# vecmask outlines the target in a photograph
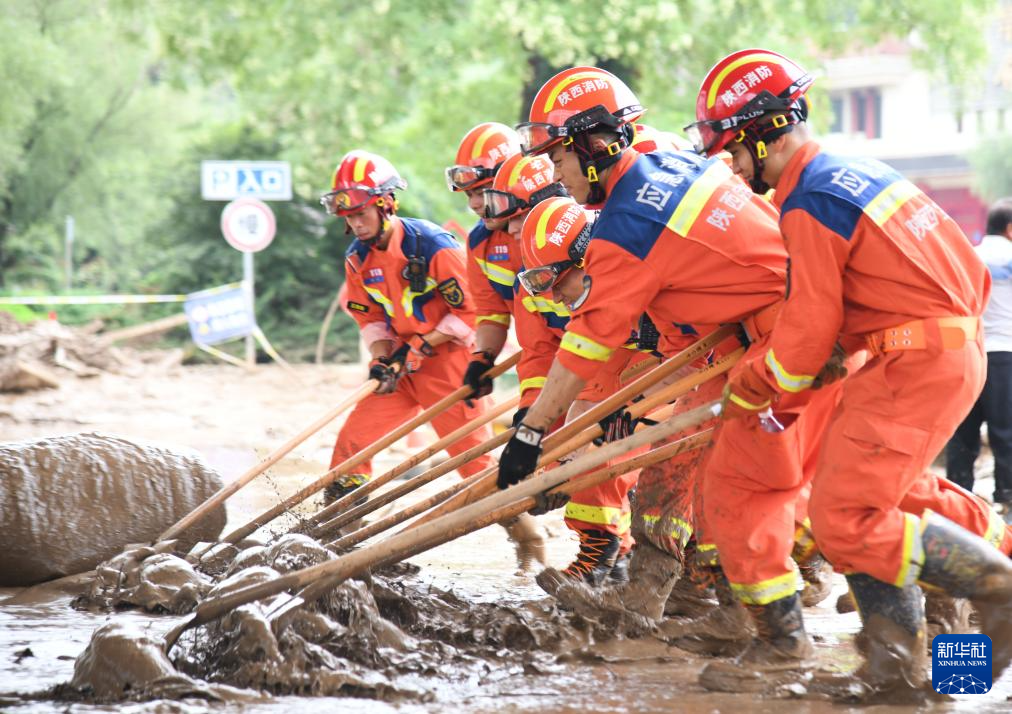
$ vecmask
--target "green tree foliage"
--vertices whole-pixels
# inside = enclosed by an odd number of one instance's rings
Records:
[[[981,143],[980,147],[972,153],[970,159],[975,173],[978,192],[985,201],[990,202],[1003,197],[1012,196],[1012,135],[1007,133],[991,137]]]
[[[238,278],[239,258],[218,235],[219,204],[200,200],[198,162],[206,158],[279,159],[293,163],[295,202],[273,204],[279,215],[279,238],[257,258],[260,323],[279,346],[309,348],[327,302],[341,280],[342,227],[315,205],[341,155],[354,148],[368,148],[390,158],[410,184],[402,199],[403,212],[437,221],[473,222],[460,195],[446,191],[441,170],[453,160],[458,141],[472,125],[489,120],[516,123],[539,84],[556,69],[578,63],[604,63],[618,68],[648,108],[646,123],[674,131],[693,120],[694,97],[705,70],[729,51],[754,45],[780,50],[818,73],[822,58],[897,37],[913,39],[919,60],[943,79],[962,80],[983,55],[982,26],[994,0],[905,0],[889,3],[866,0],[529,0],[322,0],[312,3],[212,0],[152,3],[147,0],[0,0],[0,76],[5,90],[0,101],[0,285],[42,284],[55,288],[63,214],[77,215],[88,283],[133,290],[140,284],[159,291],[199,289]],[[350,332],[350,322],[341,317],[339,328]]]

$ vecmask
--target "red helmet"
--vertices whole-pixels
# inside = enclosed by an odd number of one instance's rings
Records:
[[[520,140],[515,130],[503,124],[495,122],[486,122],[473,127],[462,139],[457,152],[455,165],[447,168],[445,172],[448,189],[452,191],[475,189],[490,183],[503,161],[512,156],[520,153]]]
[[[540,153],[557,142],[571,143],[576,135],[598,129],[616,130],[640,117],[645,111],[632,91],[616,76],[602,69],[586,66],[579,66],[562,71],[547,81],[534,98],[528,121],[517,126],[523,150],[527,154]]]
[[[374,204],[391,210],[393,201],[386,205],[385,197],[392,196],[394,191],[404,189],[408,186],[390,162],[376,154],[360,150],[355,150],[346,154],[339,163],[333,175],[330,192],[321,197],[320,202],[330,214],[344,216],[354,213],[366,206]]]
[[[554,179],[554,164],[544,155],[525,156],[517,153],[504,162],[493,180],[491,188],[484,190],[484,217],[490,219],[506,219],[525,211],[548,198],[567,195],[565,189]]]
[[[703,81],[697,98],[695,123],[685,128],[697,151],[711,156],[717,153],[736,137],[740,142],[749,139],[756,144],[757,159],[765,159],[765,144],[788,131],[787,127],[807,119],[807,103],[803,96],[813,82],[813,78],[793,61],[777,53],[762,49],[745,49],[726,56],[711,69]]]
[[[533,208],[525,219],[521,233],[521,251],[525,270],[518,275],[519,280],[528,293],[535,294],[548,291],[569,268],[581,266],[594,222],[594,215],[570,197],[558,197],[543,201]]]

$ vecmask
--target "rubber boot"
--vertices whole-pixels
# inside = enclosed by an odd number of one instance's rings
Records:
[[[882,703],[915,704],[925,702],[933,697],[928,678],[928,664],[926,644],[926,622],[921,589],[915,585],[899,588],[861,572],[845,576],[862,621],[862,629],[854,643],[865,660],[854,676],[861,689],[849,691],[849,696],[858,698],[862,703]]]
[[[757,633],[753,620],[745,606],[734,595],[723,571],[719,567],[710,569],[718,605],[699,618],[686,623],[666,623],[663,630],[670,643],[693,653],[716,656],[738,656],[747,648]]]
[[[1012,561],[984,540],[937,514],[928,512],[922,518],[922,541],[924,552],[924,561],[919,578],[921,582],[940,589],[957,598],[969,598],[979,616],[981,633],[988,635],[992,642],[992,677],[995,682],[1007,666],[1012,655]]]
[[[665,604],[672,588],[682,573],[683,566],[679,559],[656,548],[648,542],[642,540],[633,551],[629,566],[629,579],[627,583],[609,588],[595,588],[586,583],[560,574],[550,574],[551,568],[539,574],[537,581],[546,591],[555,596],[563,608],[572,610],[585,617],[599,619],[608,613],[623,615],[629,612],[657,622],[663,617]]]
[[[813,654],[813,646],[804,629],[801,599],[797,592],[765,605],[745,605],[756,626],[757,635],[744,652],[731,662],[715,661],[706,666],[700,676],[700,684],[708,690],[727,692],[755,692],[776,693],[785,687],[803,682],[808,674],[809,661]]]
[[[942,591],[927,589],[925,593],[925,600],[924,607],[927,626],[926,631],[926,641],[929,652],[934,637],[940,634],[967,634],[971,632],[971,617],[973,613],[973,608],[968,600],[960,598],[954,598]]]
[[[515,545],[518,568],[518,572],[530,572],[534,567],[535,561],[544,567],[546,563],[546,542],[542,530],[533,516],[528,513],[523,513],[499,523],[506,531],[509,539]]]
[[[832,590],[832,582],[833,568],[820,553],[816,553],[803,562],[797,562],[804,584],[801,594],[801,599],[804,607],[814,607],[827,598]]]
[[[633,550],[629,550],[623,553],[619,553],[613,566],[607,577],[609,584],[619,585],[630,582],[630,564]]]
[[[694,556],[695,550],[694,544],[690,542],[685,551],[685,571],[673,588],[665,605],[665,615],[669,617],[682,617],[698,619],[719,606],[716,595],[715,584],[716,575],[721,571],[717,568],[701,565]]]

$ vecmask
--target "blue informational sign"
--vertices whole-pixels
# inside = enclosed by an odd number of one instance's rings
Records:
[[[264,200],[274,200],[287,201],[292,199],[291,178],[291,171],[289,162],[273,161],[217,161],[209,160],[201,162],[201,184],[202,196],[205,200],[228,201],[243,197]]]
[[[242,287],[229,286],[224,288],[217,288],[188,295],[184,307],[193,341],[199,344],[211,345],[252,334],[256,327],[255,317]]]
[[[992,684],[992,642],[989,636],[981,634],[951,634],[934,636],[932,644],[932,686],[937,692],[950,695],[971,694],[982,694],[990,691]]]

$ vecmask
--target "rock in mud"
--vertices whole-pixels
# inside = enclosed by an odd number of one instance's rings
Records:
[[[77,434],[32,441],[0,444],[0,543],[0,586],[24,586],[87,570],[121,552],[127,544],[154,541],[160,533],[198,506],[223,486],[220,476],[195,454],[142,445],[116,437],[96,434]],[[185,551],[199,540],[215,540],[225,525],[225,511],[223,506],[182,535],[177,546]]]

